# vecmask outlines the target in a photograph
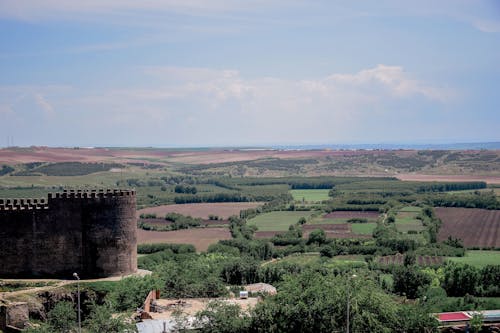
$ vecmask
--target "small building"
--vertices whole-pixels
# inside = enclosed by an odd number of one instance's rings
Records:
[[[277,294],[277,291],[275,287],[269,284],[263,283],[253,283],[255,284],[251,284],[244,286],[244,288],[247,292],[254,293],[260,293],[264,294],[273,295]]]

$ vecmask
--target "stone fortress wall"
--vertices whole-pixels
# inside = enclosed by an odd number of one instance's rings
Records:
[[[136,194],[134,190],[71,190],[48,195],[48,200],[40,199],[0,199],[0,278],[17,278],[52,277],[70,279],[75,271],[82,278],[97,278],[131,274],[137,271]]]

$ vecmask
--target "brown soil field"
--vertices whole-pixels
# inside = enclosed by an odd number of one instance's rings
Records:
[[[435,209],[436,214],[443,222],[438,234],[438,240],[441,241],[445,240],[450,236],[461,239],[466,247],[471,247],[475,246],[482,247],[500,247],[500,210],[471,209],[467,208],[447,208],[439,207]]]
[[[337,232],[342,233],[350,233],[352,229],[351,230],[351,225],[347,223],[342,223],[344,224],[304,224],[301,228],[305,231],[309,231],[319,229],[321,229],[325,231]]]
[[[440,256],[417,256],[416,263],[421,266],[426,266],[441,265],[444,261],[444,257]],[[380,257],[378,260],[379,263],[385,265],[403,265],[404,261],[404,255],[400,254]]]
[[[210,214],[220,216],[218,217],[226,219],[233,215],[238,215],[241,210],[258,207],[264,203],[259,202],[243,202],[239,203],[204,203],[182,204],[165,205],[154,207],[145,208],[137,211],[138,218],[142,214],[155,213],[159,217],[163,217],[168,213],[175,212],[184,215],[188,215],[197,218],[208,219]]]
[[[364,235],[352,233],[352,225],[348,223],[341,224],[306,224],[302,226],[303,230],[303,238],[308,238],[310,233],[314,230],[319,229],[324,230],[327,237],[330,238],[361,238],[368,239],[373,237],[370,235]]]
[[[254,233],[254,238],[259,239],[267,238],[271,238],[276,235],[278,234],[282,234],[285,232],[281,231],[258,231]]]
[[[462,182],[473,181],[483,181],[489,184],[500,184],[500,177],[491,176],[469,175],[435,175],[413,174],[399,174],[395,176],[400,180],[407,181],[436,181],[453,182],[457,182],[464,181]]]
[[[209,245],[216,243],[220,240],[227,239],[231,239],[231,235],[228,228],[198,228],[196,229],[188,229],[164,232],[154,231],[147,231],[140,229],[137,230],[137,238],[138,244],[159,243],[191,244],[195,246],[197,251],[206,251]]]
[[[162,150],[135,150],[96,148],[81,148],[77,149],[65,148],[32,147],[28,148],[14,148],[0,149],[0,162],[9,163],[47,162],[69,162],[73,161],[80,162],[99,162],[106,161],[125,162],[130,159],[134,162],[143,162],[137,159],[143,158],[147,160],[143,161],[148,164],[147,158],[165,158],[171,156],[170,152]]]
[[[369,239],[373,237],[370,235],[354,234],[349,231],[348,232],[325,230],[326,236],[329,238],[339,239],[352,238],[358,238]],[[254,235],[255,239],[271,238],[275,235],[285,233],[282,231],[257,231]],[[314,228],[310,230],[304,230],[303,234],[303,238],[308,238],[311,231],[319,228]]]
[[[209,302],[218,300],[219,301],[228,304],[236,304],[240,306],[244,312],[247,312],[258,304],[259,298],[255,297],[250,297],[246,299],[232,298],[228,299],[220,298],[194,298],[160,299],[156,300],[157,304],[163,308],[163,312],[150,312],[151,317],[156,320],[167,319],[175,319],[176,317],[175,310],[181,311],[183,315],[193,316],[198,312],[204,310]]]
[[[355,218],[359,218],[374,219],[378,218],[379,214],[378,212],[372,211],[335,211],[330,213],[323,216],[323,218],[348,218],[346,219]]]
[[[139,219],[139,222],[155,226],[164,226],[171,225],[173,222],[165,220],[166,219],[157,218],[155,219]],[[218,225],[216,226],[225,225],[229,225],[229,220],[203,220],[199,223],[203,226],[211,226]]]
[[[373,237],[370,235],[363,234],[345,233],[330,231],[325,231],[327,238],[338,239],[347,239],[356,238],[369,239]],[[302,234],[304,238],[308,238],[310,231],[306,231]]]
[[[373,152],[359,151],[318,150],[286,150],[264,149],[253,150],[235,149],[179,150],[157,149],[120,149],[98,148],[80,148],[76,149],[70,148],[32,147],[26,148],[8,148],[0,149],[0,162],[5,163],[51,162],[67,162],[71,161],[88,162],[112,161],[119,162],[125,162],[129,160],[140,163],[142,158],[146,164],[149,159],[167,159],[172,162],[192,164],[207,164],[246,161],[255,160],[265,158],[300,159],[309,158],[316,158],[330,156],[350,156],[366,154],[373,154]],[[381,151],[376,154],[381,155],[391,152]]]

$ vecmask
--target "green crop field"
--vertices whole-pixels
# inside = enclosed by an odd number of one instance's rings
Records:
[[[325,266],[330,268],[337,267],[351,267],[355,268],[360,267],[366,267],[366,263],[363,258],[363,256],[353,255],[355,256],[338,256],[331,258],[322,257],[317,253],[310,252],[312,253],[294,254],[286,257],[274,262],[270,262],[267,264],[272,264],[276,263],[283,262],[291,263],[306,266],[307,265],[320,263]]]
[[[421,207],[411,206],[407,206],[400,209],[399,212],[407,212],[420,213],[422,209]]]
[[[421,207],[408,206],[399,210],[397,216],[396,214],[396,219],[395,224],[398,231],[407,233],[409,230],[420,231],[424,230],[425,228],[420,220],[416,219],[416,217],[421,210]]]
[[[328,196],[329,190],[327,189],[310,189],[306,190],[290,190],[291,195],[292,195],[294,200],[299,201],[313,202],[317,202],[325,200],[329,200],[331,198]]]
[[[372,235],[374,229],[376,228],[377,224],[375,223],[353,223],[352,225],[351,223],[352,231],[353,233],[358,234],[363,234]]]
[[[249,220],[248,223],[251,225],[256,225],[259,231],[284,231],[288,230],[289,226],[297,222],[301,217],[305,217],[306,219],[314,213],[313,211],[275,211],[267,213],[261,214]]]
[[[350,219],[346,218],[337,218],[331,219],[333,218],[328,218],[316,217],[318,218],[313,218],[312,220],[307,223],[310,224],[339,224],[348,223],[347,221]]]
[[[479,267],[483,267],[487,265],[498,265],[500,262],[500,251],[494,251],[474,250],[466,251],[466,255],[463,257],[451,257],[447,259],[454,262],[465,263],[474,266]]]

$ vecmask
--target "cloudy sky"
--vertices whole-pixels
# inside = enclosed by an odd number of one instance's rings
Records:
[[[84,146],[95,145],[122,146],[217,146],[287,144],[388,143],[434,143],[500,141],[500,1],[460,0],[386,1],[244,0],[93,0],[77,1],[55,0],[0,0],[0,146],[6,146],[8,136],[18,145]]]

